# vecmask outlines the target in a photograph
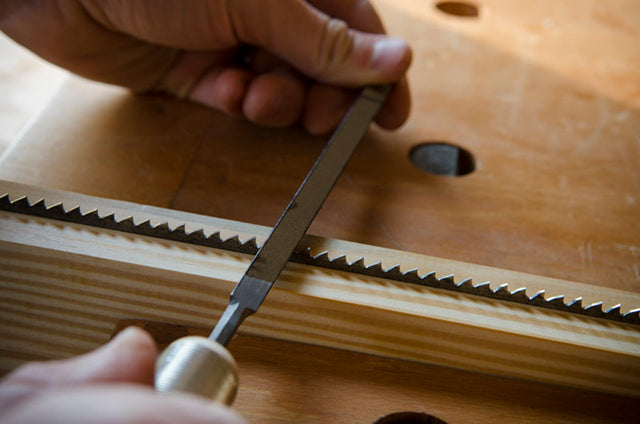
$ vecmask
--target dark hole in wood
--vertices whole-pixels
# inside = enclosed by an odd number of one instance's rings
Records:
[[[475,170],[475,161],[471,153],[464,149],[447,142],[439,141],[432,141],[423,143],[413,147],[409,153],[409,158],[414,165],[425,172],[436,175],[455,177],[469,174]]]
[[[462,17],[468,17],[473,18],[479,16],[479,10],[477,6],[471,3],[466,2],[448,1],[441,1],[436,3],[436,8],[442,12],[451,15]]]
[[[383,417],[377,420],[374,424],[447,424],[446,422],[438,418],[431,415],[425,413],[411,412],[397,412]]]

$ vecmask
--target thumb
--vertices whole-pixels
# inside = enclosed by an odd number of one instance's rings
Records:
[[[404,40],[380,34],[367,33],[353,30],[342,20],[331,17],[303,1],[262,0],[229,2],[229,16],[237,37],[242,42],[259,46],[279,56],[307,75],[321,82],[338,85],[355,86],[396,82],[404,75],[411,62],[411,50]]]

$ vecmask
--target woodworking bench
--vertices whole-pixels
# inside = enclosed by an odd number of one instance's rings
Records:
[[[583,296],[583,303],[603,301],[607,307],[640,308],[640,5],[632,0],[523,2],[490,0],[436,6],[434,1],[374,0],[389,33],[408,39],[415,53],[409,76],[413,100],[412,117],[399,131],[388,132],[372,127],[309,230],[317,250],[407,267],[418,266],[453,279],[526,286],[528,293],[544,290],[553,295]],[[398,283],[354,277],[335,271],[314,271],[294,263],[261,321],[260,311],[229,346],[240,366],[241,386],[235,408],[253,423],[373,423],[390,414],[406,412],[428,413],[449,424],[490,422],[591,423],[637,422],[640,406],[640,326],[597,321],[597,334],[615,334],[628,351],[595,347],[588,351],[576,329],[574,345],[559,334],[599,319],[579,318],[536,335],[535,321],[514,319],[511,325],[448,319],[445,312],[425,323],[412,314],[410,292],[420,299],[439,295],[438,302],[458,302],[451,314],[471,314],[465,297],[406,287]],[[328,139],[295,128],[268,130],[191,103],[162,96],[135,96],[120,88],[70,77],[26,130],[0,157],[0,179],[42,188],[42,193],[71,192],[129,203],[117,207],[140,212],[139,204],[183,212],[195,222],[260,240],[275,222]],[[83,293],[72,284],[47,283],[32,292],[12,283],[8,271],[0,288],[0,367],[4,373],[26,361],[76,355],[101,345],[127,323],[143,325],[162,343],[185,334],[206,332],[222,311],[232,281],[249,259],[238,253],[217,261],[227,274],[214,277],[229,282],[210,296],[206,275],[144,256],[157,248],[147,241],[38,224],[48,239],[29,250],[14,237],[41,237],[26,221],[14,220],[14,232],[0,226],[7,237],[0,249],[6,271],[24,260],[45,271],[50,264],[96,276],[94,291]],[[81,263],[79,252],[62,255],[66,239],[106,249],[113,243],[113,256]],[[162,245],[170,254],[199,266],[210,250]],[[444,148],[456,163],[441,175],[426,158],[432,148]],[[113,269],[120,247],[142,246],[139,253],[126,253],[140,262]],[[533,362],[547,354],[568,368],[579,358],[575,371],[550,370]],[[489,317],[508,321],[504,314],[520,314],[519,306],[498,306]],[[422,330],[435,340],[431,357],[429,347],[408,342]],[[586,375],[601,362],[612,366],[601,378]],[[345,342],[344,334],[377,341],[372,345]],[[141,284],[138,289],[116,288],[115,278]],[[411,420],[395,417],[383,422],[428,422],[424,415]],[[527,312],[544,322],[553,312]],[[483,359],[484,348],[501,356]],[[181,283],[183,273],[193,279]]]

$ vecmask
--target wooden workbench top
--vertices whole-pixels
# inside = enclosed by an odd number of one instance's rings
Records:
[[[390,33],[407,38],[414,49],[414,63],[409,74],[414,106],[409,122],[395,133],[372,128],[310,229],[313,234],[638,293],[640,289],[640,29],[640,3],[632,0],[515,2],[507,0],[478,1],[479,17],[463,17],[442,13],[431,1],[375,0]],[[326,138],[309,136],[300,129],[264,129],[190,103],[159,96],[134,96],[122,89],[73,78],[66,83],[35,122],[0,159],[0,179],[4,179],[272,226],[324,145]],[[417,372],[433,373],[440,396],[431,405],[459,423],[489,418],[500,422],[515,422],[520,413],[549,422],[563,422],[579,415],[582,421],[604,422],[628,419],[633,401],[573,391],[569,393],[539,385],[481,378],[476,375],[440,369],[414,368]],[[475,171],[460,177],[435,176],[419,170],[408,156],[418,144],[440,140],[464,148],[473,156]],[[453,377],[472,388],[467,392],[473,411],[459,405],[461,393],[445,383]],[[487,396],[514,389],[515,405],[507,399],[490,402],[491,414],[482,412]],[[558,401],[549,413],[538,402],[552,399],[576,402],[567,410]],[[621,416],[603,414],[594,418],[595,405],[608,405]],[[251,351],[261,340],[241,341],[250,361]],[[492,389],[482,388],[483,380],[496,384]],[[419,390],[412,384],[402,392]],[[588,407],[582,417],[580,403]],[[534,394],[529,405],[526,393]]]
[[[543,1],[525,5],[508,1],[488,0],[479,4],[480,16],[467,18],[443,14],[430,2],[376,1],[390,32],[408,39],[416,52],[410,75],[414,104],[411,120],[396,133],[372,129],[309,231],[315,234],[632,291],[640,291],[640,100],[637,95],[640,79],[638,4],[632,1],[591,2],[588,6],[579,1]],[[300,129],[270,130],[235,120],[193,104],[160,97],[135,97],[120,89],[73,79],[68,82],[18,143],[1,159],[0,178],[178,209],[272,226],[324,144],[325,139],[308,136]],[[447,141],[467,150],[475,158],[475,172],[457,178],[428,175],[409,162],[409,153],[416,145],[433,140]]]

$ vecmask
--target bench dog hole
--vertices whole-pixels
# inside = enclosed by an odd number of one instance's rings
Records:
[[[452,1],[440,1],[435,4],[435,7],[443,13],[455,16],[467,18],[475,18],[479,16],[479,10],[477,6],[471,3],[466,2]]]
[[[429,141],[417,145],[412,148],[409,153],[409,159],[416,167],[430,174],[453,177],[467,175],[475,170],[475,161],[473,155],[466,150],[453,144],[442,141]]]
[[[397,412],[383,417],[377,420],[374,424],[447,424],[446,422],[438,418],[431,415],[425,413],[411,412]]]

